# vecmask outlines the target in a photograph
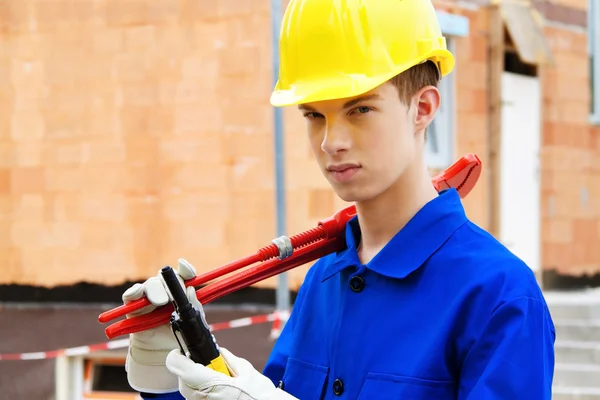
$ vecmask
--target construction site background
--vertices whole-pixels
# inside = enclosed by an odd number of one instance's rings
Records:
[[[0,258],[2,265],[0,284],[49,287],[87,282],[110,286],[154,275],[160,267],[184,256],[202,272],[249,254],[276,237],[272,106],[268,103],[272,84],[272,48],[269,0],[174,1],[170,0],[126,1],[108,0],[95,2],[10,0],[0,3]],[[576,276],[600,274],[600,128],[590,123],[590,67],[587,32],[587,0],[534,1],[545,21],[543,29],[554,63],[538,67],[543,96],[540,162],[542,271]],[[451,39],[456,53],[454,130],[450,142],[453,146],[451,161],[469,151],[478,154],[485,168],[480,181],[465,201],[469,217],[484,228],[490,229],[489,160],[490,100],[490,10],[485,0],[434,2],[438,10],[469,18],[469,35]],[[311,157],[300,114],[294,109],[284,110],[287,231],[291,234],[314,227],[317,221],[345,206],[334,194]],[[308,265],[289,272],[290,289],[298,289]],[[274,277],[256,286],[274,288]],[[587,201],[583,204],[581,190],[585,189]]]
[[[268,103],[273,84],[271,2],[267,0],[0,0],[0,348],[0,397],[53,399],[53,360],[1,361],[2,353],[43,351],[104,341],[103,328],[95,319],[106,303],[119,303],[123,289],[184,257],[202,273],[252,253],[277,236],[273,107]],[[600,106],[600,71],[600,27],[600,11],[588,13],[597,0],[433,0],[456,60],[456,70],[442,82],[447,100],[430,139],[431,174],[435,174],[466,153],[476,153],[484,163],[481,178],[464,203],[471,220],[499,237],[504,219],[502,203],[526,193],[539,193],[534,232],[539,232],[539,264],[535,272],[546,293],[558,331],[556,399],[568,399],[589,386],[590,399],[600,398],[599,291],[591,302],[584,297],[562,297],[558,290],[600,287]],[[312,159],[300,113],[291,107],[283,112],[286,230],[289,235],[309,229],[343,207]],[[524,144],[539,131],[539,153],[511,160],[499,152],[503,133],[501,110],[512,105],[503,95],[504,72],[539,80],[539,127],[522,135]],[[220,342],[261,368],[271,347],[268,325],[218,333]],[[224,299],[224,303],[274,303],[275,276]],[[532,187],[502,181],[502,172],[539,165]],[[253,314],[249,311],[228,310],[209,308],[209,323]],[[310,264],[288,271],[289,290],[297,291]],[[592,46],[591,21],[596,28],[596,46]],[[527,104],[520,110],[529,122]],[[82,310],[82,303],[96,304]]]

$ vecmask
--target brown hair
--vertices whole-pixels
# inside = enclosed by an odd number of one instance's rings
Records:
[[[400,99],[404,104],[409,105],[411,98],[416,92],[426,86],[431,86],[438,87],[438,83],[440,79],[439,69],[435,63],[431,61],[427,61],[427,62],[416,65],[392,78],[390,81],[397,89],[399,94]],[[424,136],[425,140],[427,140],[427,129],[425,129]]]
[[[390,81],[398,90],[401,101],[407,105],[408,105],[413,95],[419,90],[426,86],[433,86],[437,87],[440,77],[439,71],[434,62],[428,61],[424,63],[418,64],[394,77]]]

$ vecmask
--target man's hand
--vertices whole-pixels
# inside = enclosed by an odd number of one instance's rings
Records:
[[[221,347],[220,351],[233,377],[228,376],[197,363],[182,355],[179,350],[174,350],[167,355],[166,365],[168,370],[179,377],[179,392],[188,400],[226,400],[230,399],[243,400],[299,400],[294,397],[275,387],[269,379],[260,373],[246,360],[235,356],[226,349]]]
[[[130,386],[137,391],[149,393],[161,393],[176,392],[178,388],[178,380],[176,376],[169,372],[165,365],[166,358],[170,351],[179,347],[169,324],[130,335],[130,343],[125,366]],[[125,304],[145,296],[153,304],[126,316],[131,317],[150,312],[159,306],[166,305],[170,301],[170,297],[160,274],[147,280],[142,284],[135,284],[123,293],[122,299]],[[195,269],[190,263],[183,259],[179,259],[177,271],[178,277],[183,287],[183,281],[195,277],[196,273]],[[199,309],[204,317],[203,309],[196,296],[194,287],[188,287],[185,292],[193,305]]]

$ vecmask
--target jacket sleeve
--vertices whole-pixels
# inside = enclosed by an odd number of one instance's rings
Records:
[[[504,303],[497,308],[485,325],[482,332],[465,357],[461,372],[458,400],[472,400],[485,399],[490,400],[513,399],[537,399],[542,400],[551,399],[551,395],[554,365],[554,353],[555,331],[548,309],[543,299],[527,297],[520,297]]]

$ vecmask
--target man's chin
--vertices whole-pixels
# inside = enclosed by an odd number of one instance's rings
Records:
[[[346,188],[333,187],[336,194],[342,201],[351,203],[362,202],[369,200],[373,196],[364,190],[360,190],[359,188],[352,188],[344,187]]]

